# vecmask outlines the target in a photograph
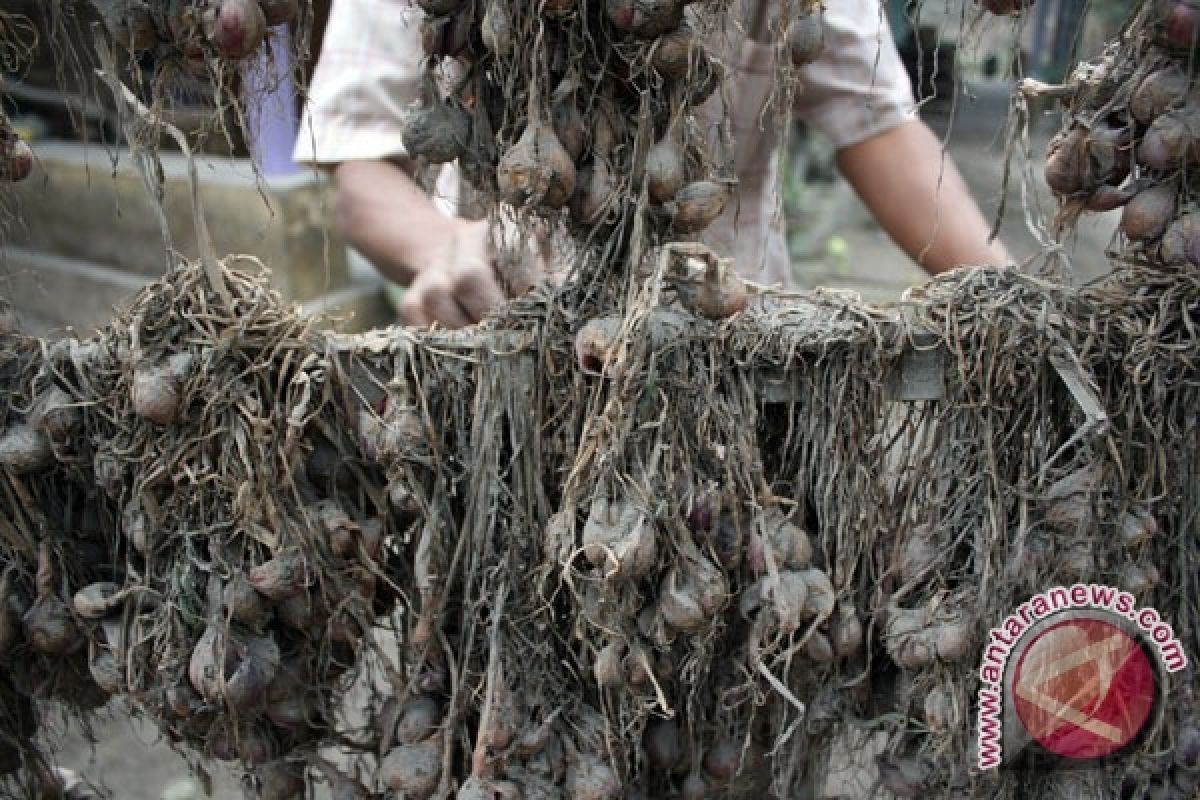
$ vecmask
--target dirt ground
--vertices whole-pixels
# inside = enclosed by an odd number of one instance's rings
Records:
[[[114,703],[107,718],[94,724],[95,744],[90,744],[79,730],[68,731],[57,756],[62,765],[82,771],[91,780],[103,783],[120,800],[188,800],[202,796],[197,785],[189,778],[185,762],[162,742],[151,726],[131,719]],[[821,202],[836,203],[845,221],[836,232],[835,245],[795,263],[797,273],[803,285],[844,287],[858,290],[867,300],[895,300],[905,288],[922,281],[923,275],[894,247],[844,186],[833,186]],[[1003,167],[1001,130],[1007,103],[1007,87],[1000,85],[971,88],[974,99],[965,96],[954,122],[949,150],[984,210],[991,215],[997,208]],[[1115,214],[1088,219],[1064,249],[1073,261],[1078,282],[1090,279],[1105,271],[1104,250],[1115,225]],[[1044,249],[1026,225],[1019,183],[1014,182],[1007,195],[1009,209],[1000,236],[1018,259],[1030,258]],[[234,798],[241,796],[237,781],[228,771],[213,767],[213,797]],[[1048,118],[1036,133],[1033,152],[1040,154],[1055,121]],[[951,119],[942,114],[929,116],[931,126],[945,132]],[[1045,212],[1053,207],[1044,188],[1033,196]]]

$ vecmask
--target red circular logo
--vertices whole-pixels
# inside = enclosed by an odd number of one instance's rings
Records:
[[[1096,618],[1073,618],[1053,624],[1035,635],[1024,648],[1013,672],[1012,694],[1018,718],[1031,736],[1050,753],[1073,759],[1095,759],[1114,753],[1135,739],[1147,722],[1155,704],[1157,679],[1153,665],[1139,642],[1116,625]]]

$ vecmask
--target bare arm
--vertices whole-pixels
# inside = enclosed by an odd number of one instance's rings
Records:
[[[930,273],[937,274],[962,265],[1004,265],[1012,262],[1006,250],[998,241],[989,243],[990,228],[953,163],[943,152],[941,142],[921,120],[913,119],[874,137],[842,149],[837,156],[838,167],[888,234],[912,259]]]
[[[337,192],[336,220],[341,235],[392,281],[409,287],[399,309],[406,323],[424,326],[437,322],[448,328],[459,328],[477,321],[488,311],[503,302],[504,296],[497,279],[486,221],[472,221],[443,214],[403,168],[389,161],[367,160],[340,163],[334,173]]]

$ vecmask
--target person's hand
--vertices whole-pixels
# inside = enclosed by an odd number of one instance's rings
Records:
[[[496,272],[496,259],[487,220],[475,221],[454,219],[425,264],[418,270],[399,303],[398,309],[405,324],[424,327],[436,323],[451,329],[462,328],[479,321],[484,315],[504,302],[505,295]]]

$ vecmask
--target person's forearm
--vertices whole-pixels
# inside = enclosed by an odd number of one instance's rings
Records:
[[[424,268],[440,255],[440,249],[453,234],[454,219],[443,214],[405,171],[394,163],[383,161],[352,161],[339,164],[334,173],[337,190],[337,225],[342,236],[378,268],[388,279],[407,286],[418,271]]]
[[[922,121],[914,119],[884,133],[839,151],[837,158],[839,168],[887,233],[912,259],[930,273],[937,274],[961,265],[1006,265],[1012,260],[999,241],[989,242],[990,228],[953,163],[943,152],[941,142]]]

